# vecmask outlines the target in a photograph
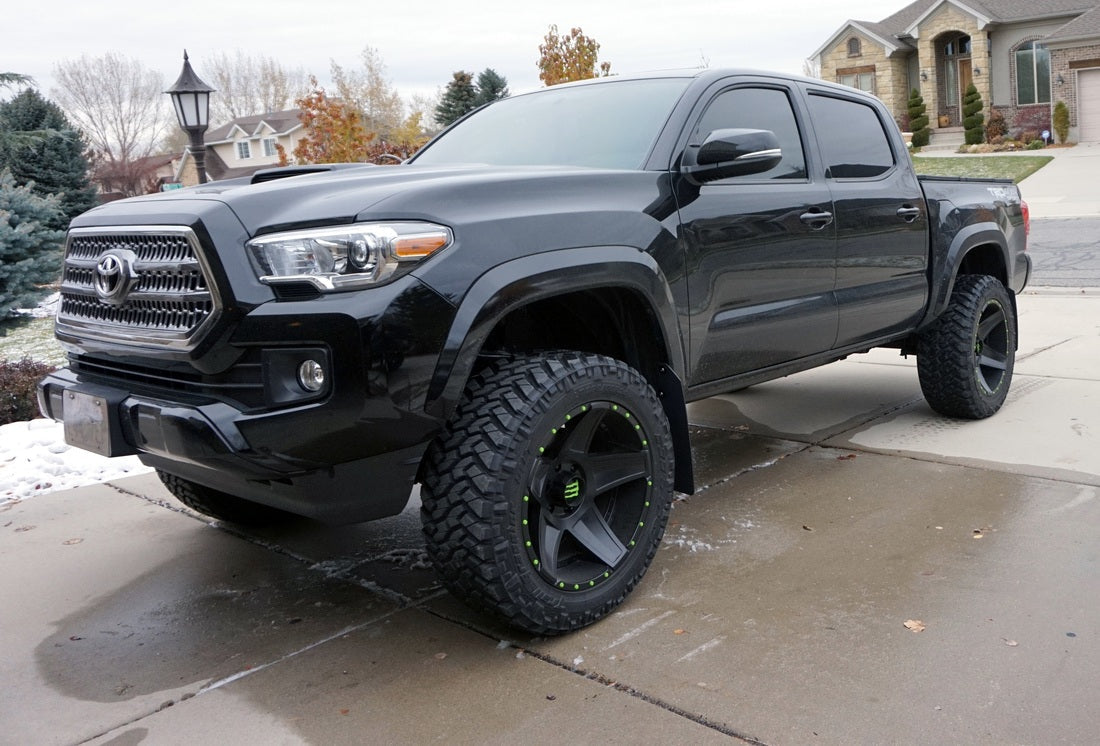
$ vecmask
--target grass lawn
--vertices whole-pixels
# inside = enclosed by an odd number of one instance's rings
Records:
[[[1014,182],[1018,183],[1053,160],[1051,156],[1019,156],[973,155],[962,157],[928,157],[914,156],[913,161],[918,174],[944,176],[1010,179]]]

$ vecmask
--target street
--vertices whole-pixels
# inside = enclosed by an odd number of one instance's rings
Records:
[[[1057,287],[1100,287],[1100,218],[1077,218],[1073,219],[1049,218],[1032,220],[1029,248],[1035,267],[1030,283],[1034,286]]]

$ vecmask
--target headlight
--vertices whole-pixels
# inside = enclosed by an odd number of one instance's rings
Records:
[[[272,234],[253,239],[246,244],[249,256],[260,280],[266,283],[309,282],[323,291],[358,288],[381,282],[391,277],[401,264],[414,263],[450,245],[453,239],[451,232],[447,227],[425,222],[392,222],[388,223],[366,223]]]

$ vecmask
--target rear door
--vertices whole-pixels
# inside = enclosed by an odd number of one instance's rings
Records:
[[[691,384],[700,385],[829,350],[836,337],[837,319],[834,295],[835,237],[829,188],[809,165],[806,131],[793,85],[771,79],[737,79],[711,88],[691,121],[684,143],[700,143],[712,130],[732,128],[764,129],[776,133],[784,156],[780,164],[765,173],[725,179],[698,186],[682,181],[678,199],[688,275]]]
[[[928,219],[925,201],[908,153],[900,150],[900,140],[889,135],[883,109],[866,100],[831,90],[808,91],[808,105],[832,198],[837,238],[836,299],[839,315],[837,348],[880,339],[911,329],[923,315],[928,293]]]

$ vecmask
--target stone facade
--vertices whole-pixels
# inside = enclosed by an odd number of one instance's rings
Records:
[[[905,112],[909,93],[907,66],[905,58],[887,55],[887,48],[880,42],[867,35],[853,31],[839,39],[831,48],[821,55],[821,75],[823,79],[836,82],[845,75],[874,72],[874,93],[898,117]],[[858,54],[853,54],[852,38],[858,40]]]
[[[988,39],[975,18],[950,4],[943,4],[920,24],[917,47],[921,71],[920,89],[935,128],[941,115],[949,116],[949,126],[961,126],[961,117],[958,100],[947,100],[945,73],[946,65],[953,64],[946,59],[944,51],[947,44],[963,36],[970,36],[971,47],[969,56],[972,71],[976,68],[981,72],[973,72],[972,81],[987,105],[991,100]],[[954,59],[966,59],[966,54]]]

